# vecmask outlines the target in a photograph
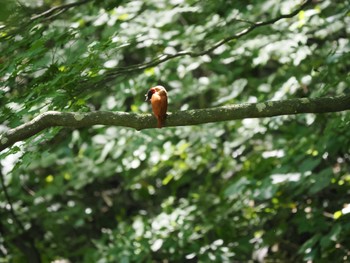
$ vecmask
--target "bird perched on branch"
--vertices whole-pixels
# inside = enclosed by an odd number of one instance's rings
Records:
[[[167,93],[166,89],[162,86],[156,86],[151,88],[150,88],[146,95],[146,100],[144,101],[151,101],[152,109],[154,114],[157,119],[157,127],[161,129],[164,125],[166,117],[167,108],[168,104]]]

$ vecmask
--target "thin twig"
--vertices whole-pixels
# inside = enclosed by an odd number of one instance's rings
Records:
[[[0,164],[0,183],[3,190],[4,195],[7,202],[9,206],[9,212],[12,218],[22,232],[23,233],[27,232],[26,231],[23,225],[19,219],[18,218],[14,210],[12,202],[8,193],[7,187],[5,183],[4,176],[2,172],[2,167]]]
[[[181,51],[175,54],[170,55],[168,54],[164,54],[160,55],[156,58],[150,61],[145,63],[141,63],[126,67],[119,67],[112,70],[106,73],[106,77],[111,80],[115,77],[125,73],[129,73],[135,71],[143,70],[147,68],[156,66],[169,60],[178,57],[186,56],[197,57],[202,56],[208,54],[212,52],[219,47],[235,39],[239,39],[250,32],[260,27],[273,24],[278,21],[282,19],[289,18],[293,17],[306,7],[313,0],[307,0],[297,9],[289,14],[281,15],[275,18],[266,21],[253,23],[252,25],[235,34],[221,40],[208,49],[199,52],[189,51]]]
[[[32,16],[30,20],[32,21],[45,17],[52,17],[53,13],[57,12],[56,11],[60,14],[62,10],[66,11],[71,8],[77,6],[90,2],[92,0],[81,0],[83,1],[72,3],[66,4],[54,7],[45,11],[42,13]]]
[[[57,6],[43,12],[44,13],[37,14],[28,19],[23,19],[23,21],[21,21],[21,25],[17,26],[12,30],[10,30],[4,34],[0,38],[0,40],[4,39],[8,39],[11,36],[13,36],[20,32],[21,32],[27,27],[34,21],[38,19],[43,18],[43,21],[46,21],[52,19],[65,12],[71,8],[77,6],[78,6],[89,2],[93,0],[83,0],[83,1]],[[2,30],[6,29],[10,26],[5,24],[2,28]]]
[[[22,251],[27,258],[30,259],[30,262],[36,262],[40,263],[41,261],[39,250],[37,248],[33,239],[28,233],[22,223],[19,219],[14,210],[12,202],[9,195],[7,187],[5,183],[4,176],[2,172],[2,167],[0,163],[0,183],[4,193],[5,198],[9,206],[9,212],[13,220],[18,227],[20,231],[20,235],[18,236],[22,237],[18,239],[21,244],[29,249],[29,252],[24,249]],[[28,242],[25,241],[27,240]]]

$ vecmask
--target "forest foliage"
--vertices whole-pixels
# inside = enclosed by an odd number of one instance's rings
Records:
[[[98,125],[84,128],[50,128],[1,152],[0,233],[0,262],[50,262],[57,259],[66,259],[72,262],[233,262],[335,262],[350,262],[350,114],[346,111],[338,113],[305,114],[136,131],[129,128]],[[349,85],[350,53],[349,35],[350,25],[350,1],[313,0],[302,6],[298,0],[230,1],[158,0],[138,1],[86,0],[73,2],[64,0],[22,1],[8,1],[0,11],[0,133],[16,127],[49,110],[68,112],[114,111],[140,113],[151,113],[150,105],[144,102],[144,95],[150,87],[158,84],[166,87],[169,95],[169,112],[244,103],[300,98],[332,97],[350,93]],[[251,26],[255,29],[239,35]],[[290,18],[280,16],[294,13]]]

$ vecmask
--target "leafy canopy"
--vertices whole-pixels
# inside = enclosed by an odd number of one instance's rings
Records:
[[[35,255],[44,262],[65,258],[75,262],[156,262],[166,259],[172,262],[191,260],[202,262],[243,262],[251,259],[271,261],[347,261],[349,256],[349,206],[348,195],[350,187],[349,112],[336,114],[315,115],[310,114],[220,123],[137,132],[126,128],[97,126],[79,129],[51,128],[0,153],[3,177],[0,196],[0,253],[5,262],[34,261]],[[146,90],[156,84],[165,85],[169,94],[169,111],[203,108],[239,103],[305,97],[335,96],[349,93],[349,1],[312,1],[294,16],[258,27],[241,37],[232,39],[212,50],[215,45],[261,21],[267,21],[292,12],[300,7],[300,1],[196,1],[188,0],[110,1],[44,1],[7,1],[0,13],[0,133],[17,126],[48,110],[86,112],[100,110],[150,113],[150,107],[143,101]]]

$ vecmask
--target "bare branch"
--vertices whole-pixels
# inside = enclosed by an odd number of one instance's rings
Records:
[[[152,60],[148,62],[134,65],[126,67],[119,67],[107,72],[106,75],[108,79],[107,80],[112,79],[117,76],[134,71],[144,70],[144,69],[155,66],[174,58],[184,56],[199,57],[208,54],[212,52],[219,47],[232,40],[240,38],[252,31],[260,27],[273,24],[278,21],[284,19],[293,17],[296,15],[308,5],[313,1],[311,0],[306,0],[299,8],[289,14],[281,15],[275,18],[266,21],[253,23],[254,22],[249,22],[250,26],[235,34],[221,40],[209,48],[200,52],[186,51],[181,51],[175,54],[163,54]]]
[[[45,11],[45,12],[32,16],[30,20],[33,21],[37,19],[44,18],[51,18],[57,14],[60,14],[64,12],[73,7],[78,6],[89,2],[92,0],[83,0],[78,2],[66,4],[50,8],[50,9]]]
[[[13,36],[18,33],[21,32],[34,21],[38,19],[43,19],[43,21],[49,20],[56,17],[65,12],[73,7],[85,4],[86,3],[93,1],[91,0],[84,0],[77,2],[73,3],[65,4],[58,6],[53,7],[39,14],[34,15],[30,18],[21,20],[19,25],[16,26],[12,29],[11,29],[0,37],[0,40],[4,39],[8,39],[9,36]],[[9,25],[3,25],[2,30],[3,30],[9,27]],[[23,7],[21,3],[19,1],[18,4]]]
[[[168,114],[165,127],[183,126],[242,119],[249,118],[259,118],[306,113],[323,113],[350,110],[350,95],[342,95],[344,96],[312,99],[305,98],[277,101],[270,101],[262,103],[244,104],[239,104],[213,108],[181,111]],[[108,112],[104,111],[84,113],[51,111],[42,114],[27,123],[12,129],[0,135],[0,151],[4,150],[12,145],[16,142],[24,140],[37,134],[47,128],[56,126],[76,128],[87,127],[94,125],[99,125],[120,126],[134,128],[138,130],[147,129],[156,127],[156,119],[150,114],[142,114],[119,112]]]

